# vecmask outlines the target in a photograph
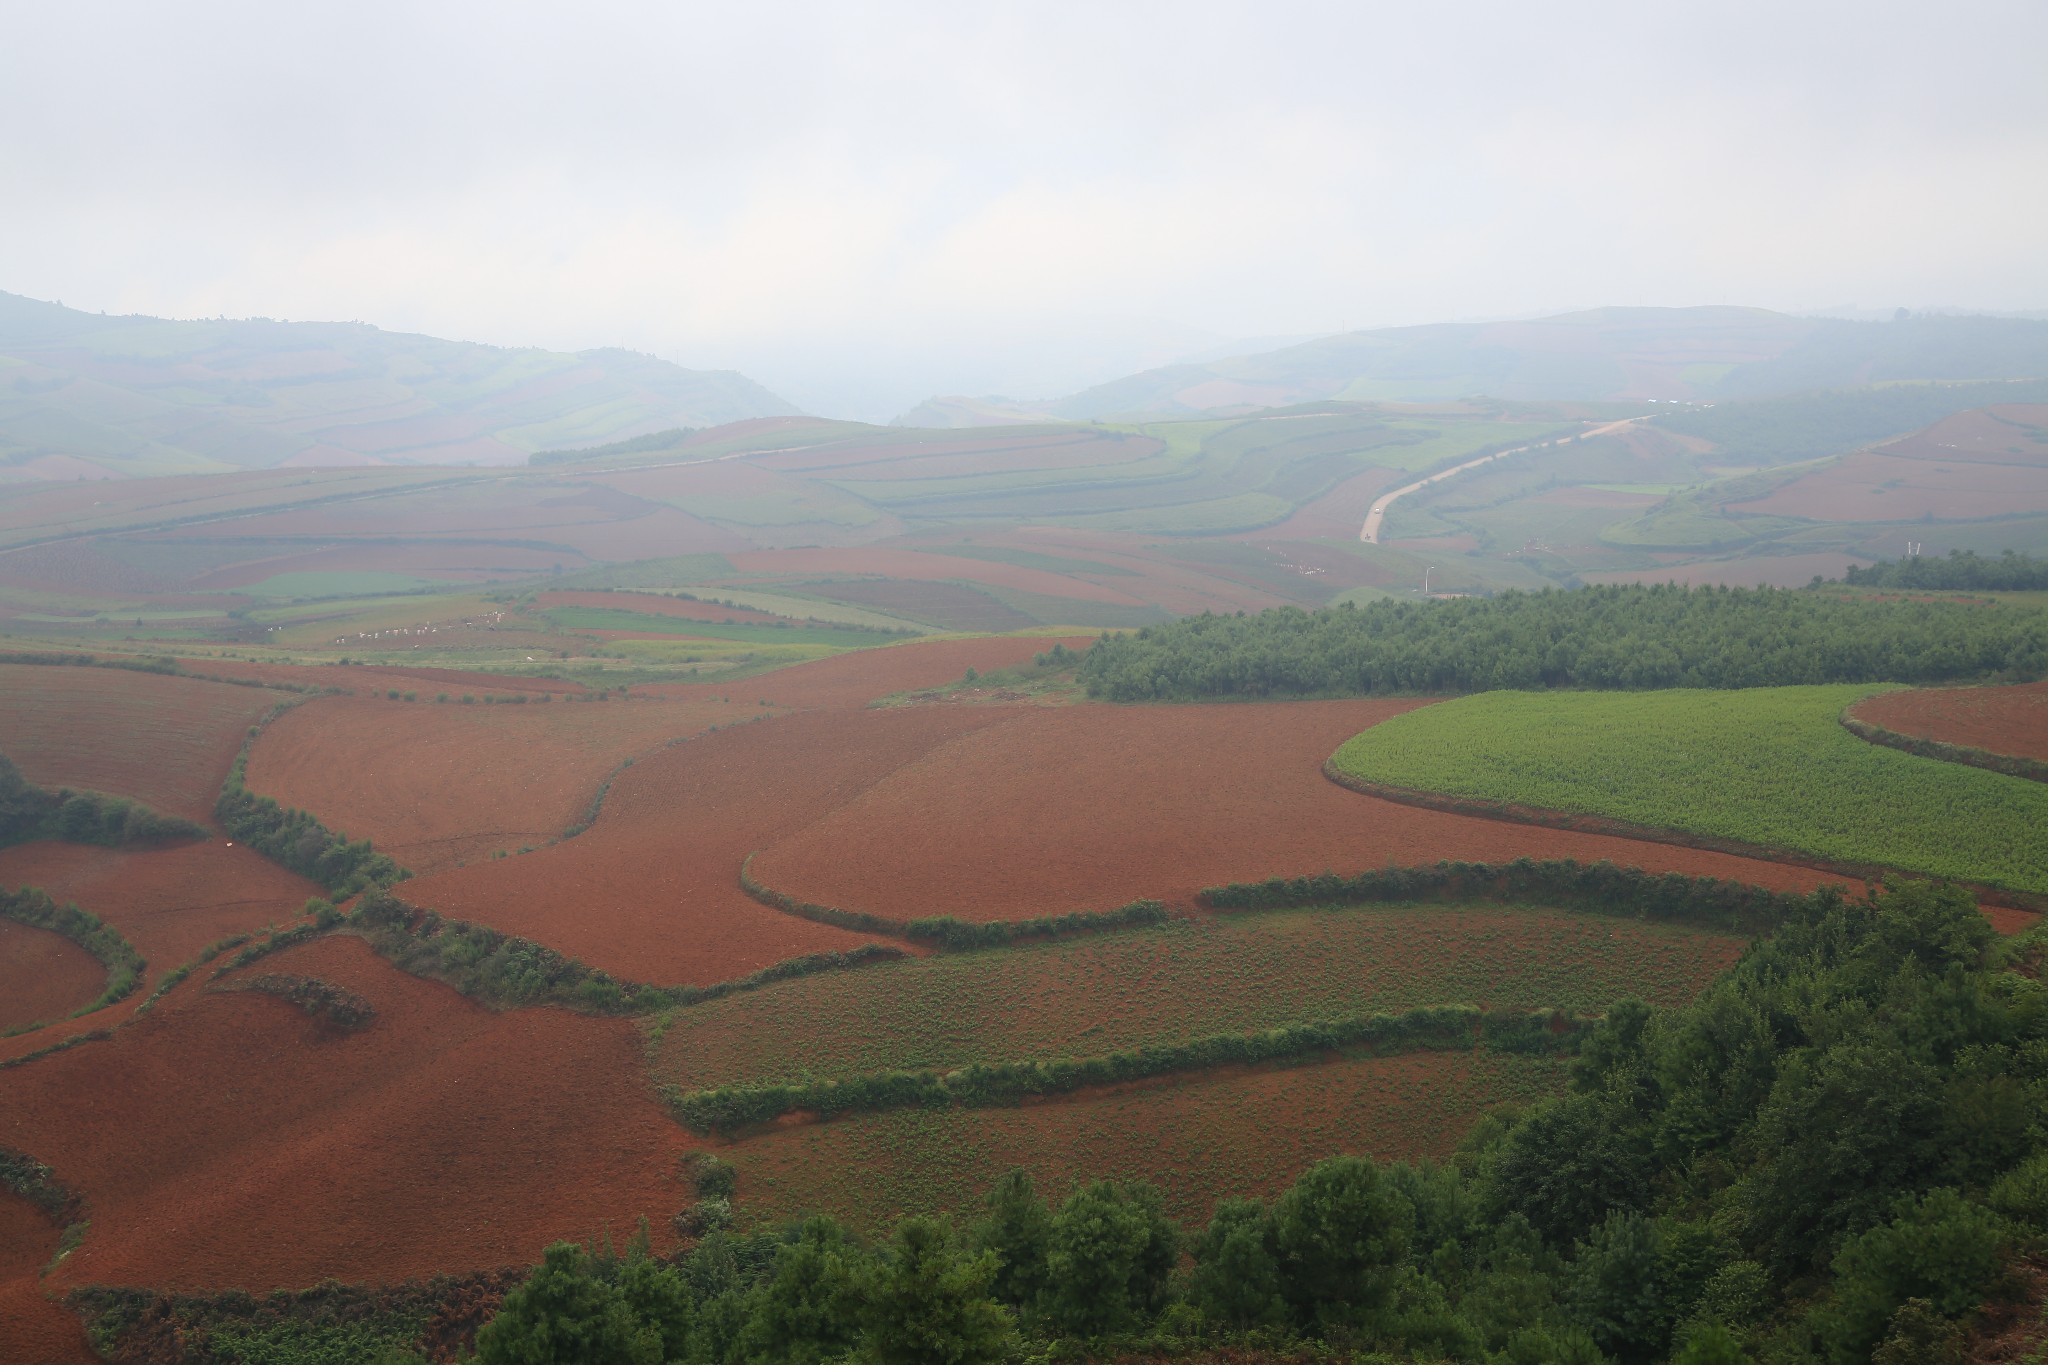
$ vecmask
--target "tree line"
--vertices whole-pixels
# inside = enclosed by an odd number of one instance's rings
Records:
[[[192,821],[162,814],[139,802],[100,793],[65,789],[47,790],[29,783],[11,759],[0,753],[0,846],[40,839],[54,839],[112,847],[155,844],[205,837],[205,830]]]
[[[2048,560],[2007,550],[1995,558],[1981,556],[1972,551],[1952,550],[1947,557],[1909,557],[1863,567],[1852,565],[1846,569],[1844,581],[1852,586],[1938,590],[2017,591],[2048,589]]]
[[[1921,683],[1999,677],[2027,680],[2048,671],[2048,613],[1939,603],[1874,600],[1802,591],[1666,585],[1595,587],[1425,602],[1387,600],[1313,611],[1285,606],[1250,615],[1205,614],[1098,640],[1083,656],[1076,674],[1091,696],[1122,702],[1281,697],[1463,693],[1488,690],[1726,688],[1874,681]]]
[[[39,888],[26,887],[10,892],[0,888],[0,917],[55,933],[78,945],[100,962],[107,972],[106,984],[97,998],[73,1012],[72,1017],[84,1015],[124,999],[140,984],[148,963],[119,932],[95,915],[67,902],[60,904]],[[41,1022],[6,1030],[6,1037],[43,1026]]]
[[[2018,1272],[2048,1245],[2048,990],[2038,979],[2044,935],[1999,941],[1967,894],[1914,882],[1855,901],[1833,893],[1798,900],[1778,927],[1692,1005],[1662,1011],[1622,1001],[1582,1040],[1566,1095],[1484,1117],[1446,1163],[1380,1163],[1359,1155],[1327,1159],[1271,1199],[1226,1199],[1202,1228],[1177,1228],[1159,1191],[1139,1181],[1090,1180],[1049,1201],[1022,1171],[1003,1178],[964,1226],[919,1214],[870,1245],[827,1218],[746,1232],[713,1231],[666,1260],[638,1240],[623,1256],[559,1244],[475,1339],[479,1362],[948,1362],[1169,1356],[1219,1350],[1285,1356],[1368,1351],[1374,1359],[1505,1365],[1739,1365],[1890,1365],[1958,1361],[1982,1312],[2027,1293]]]

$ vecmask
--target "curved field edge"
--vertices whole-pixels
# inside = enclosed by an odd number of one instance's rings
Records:
[[[2048,783],[2048,761],[2017,755],[2003,754],[1981,748],[1956,744],[1931,738],[1908,735],[1855,715],[1856,703],[1841,712],[1840,723],[1849,732],[1866,741],[1920,757],[1978,768],[2030,781]]]
[[[2048,856],[2036,832],[2048,824],[2048,793],[2037,784],[1907,755],[1859,741],[1838,723],[1843,707],[1883,689],[1865,684],[1744,690],[1625,693],[1485,693],[1398,716],[1353,737],[1333,753],[1324,770],[1333,780],[1367,794],[1464,813],[1706,847],[1862,875],[1892,871],[1950,879],[2023,897],[2031,907],[2048,888]]]
[[[1318,1020],[1246,1034],[1218,1034],[1175,1045],[1155,1045],[1089,1058],[974,1064],[948,1071],[901,1071],[790,1085],[737,1086],[690,1092],[664,1086],[662,1100],[680,1123],[700,1134],[730,1135],[796,1113],[823,1119],[845,1114],[907,1108],[994,1107],[1130,1082],[1236,1066],[1284,1063],[1318,1055],[1379,1056],[1418,1051],[1459,1051],[1479,1048],[1518,1053],[1570,1051],[1590,1019],[1558,1010],[1488,1011],[1464,1005],[1446,1005],[1403,1012]]]
[[[12,893],[0,888],[0,917],[59,934],[98,960],[107,973],[105,986],[95,999],[64,1017],[77,1019],[119,1002],[137,989],[148,966],[145,960],[121,934],[98,917],[72,904],[59,904],[38,888],[26,887]],[[8,1030],[0,1036],[17,1036],[60,1021],[45,1020]]]

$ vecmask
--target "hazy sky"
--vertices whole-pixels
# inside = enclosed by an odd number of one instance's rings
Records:
[[[2048,309],[2048,2],[1368,3],[787,4],[475,3],[102,3],[9,5],[0,74],[0,288],[109,312],[351,319],[465,339],[569,349],[624,344],[697,366],[740,368],[812,410],[884,419],[931,392],[1053,394],[1235,338],[1629,303]]]

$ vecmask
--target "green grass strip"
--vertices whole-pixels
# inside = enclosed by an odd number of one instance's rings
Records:
[[[1838,723],[1845,706],[1883,689],[1868,685],[1627,693],[1488,693],[1431,706],[1393,718],[1347,741],[1330,760],[1336,773],[1361,782],[1494,804],[1592,816],[1839,863],[1927,874],[2031,893],[2048,891],[2048,789],[2041,784],[1867,744]]]

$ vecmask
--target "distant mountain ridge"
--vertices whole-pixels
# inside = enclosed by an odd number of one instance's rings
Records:
[[[505,348],[385,331],[360,323],[279,322],[264,319],[176,321],[137,316],[109,317],[0,292],[0,481],[188,473],[303,465],[426,464],[520,465],[536,449],[604,444],[658,431],[796,413],[794,406],[737,372],[689,370],[621,348],[567,353]]]
[[[1070,419],[1231,412],[1317,401],[1426,401],[1478,396],[1507,400],[1659,400],[1704,401],[1917,380],[1979,380],[2048,377],[2048,320],[1921,314],[1879,323],[1797,317],[1755,308],[1711,306],[1691,308],[1608,308],[1527,321],[1432,325],[1343,333],[1272,351],[1150,370],[1033,407]]]

